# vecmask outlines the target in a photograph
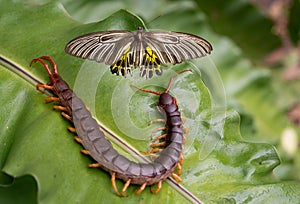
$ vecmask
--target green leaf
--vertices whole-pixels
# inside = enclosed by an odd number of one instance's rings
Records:
[[[221,1],[217,0],[208,2],[203,0],[195,0],[201,10],[203,10],[207,16],[207,18],[211,25],[214,30],[221,35],[225,35],[229,37],[242,49],[244,54],[252,60],[256,62],[260,61],[268,54],[275,49],[281,45],[279,37],[274,34],[270,32],[273,26],[273,22],[269,19],[261,14],[259,10],[258,10],[248,1],[235,0],[225,1]]]
[[[22,177],[13,179],[13,184],[11,185],[6,185],[4,189],[4,187],[0,188],[0,196],[1,194],[0,201],[2,203],[9,203],[20,204],[24,203],[24,201],[27,203],[37,203],[37,187],[36,182],[32,176],[24,176]]]
[[[296,45],[299,43],[300,33],[300,20],[298,16],[298,15],[300,11],[300,1],[298,0],[293,0],[291,4],[291,8],[289,13],[288,26],[289,35],[292,42]]]
[[[49,81],[46,72],[39,64],[28,67],[30,60],[44,54],[52,56],[58,64],[60,74],[84,101],[103,127],[114,137],[119,138],[139,151],[145,151],[150,143],[151,131],[160,125],[147,126],[148,122],[161,116],[155,108],[157,96],[139,92],[129,87],[130,83],[146,89],[163,90],[174,73],[190,67],[194,70],[193,74],[184,74],[175,79],[170,92],[176,96],[183,115],[187,118],[186,125],[190,130],[184,152],[185,160],[182,177],[184,181],[181,185],[189,192],[205,203],[228,202],[245,202],[266,203],[288,201],[295,203],[299,201],[299,182],[281,182],[274,178],[272,171],[279,163],[278,155],[272,145],[245,142],[240,135],[239,128],[240,121],[239,116],[235,111],[221,109],[212,102],[212,98],[223,97],[222,93],[210,92],[200,78],[210,87],[216,84],[208,80],[219,81],[217,75],[210,75],[205,68],[214,69],[213,65],[205,58],[190,64],[184,64],[165,69],[163,75],[146,81],[138,77],[139,71],[135,71],[134,76],[125,79],[111,75],[108,66],[71,57],[64,53],[63,48],[68,41],[77,36],[89,32],[113,29],[124,29],[133,30],[144,24],[140,19],[124,10],[119,11],[99,22],[86,24],[81,24],[69,18],[60,3],[51,3],[40,6],[3,1],[0,13],[0,25],[6,32],[0,32],[0,53],[2,66],[0,70],[1,104],[0,109],[1,115],[0,126],[3,131],[0,135],[0,166],[3,171],[14,177],[30,175],[36,179],[38,186],[38,202],[49,203],[84,203],[115,203],[120,202],[131,203],[135,202],[152,203],[156,202],[186,203],[188,196],[182,196],[182,188],[177,189],[168,183],[164,182],[162,191],[156,195],[151,194],[148,187],[140,196],[133,193],[138,186],[130,186],[127,192],[128,198],[120,198],[115,195],[111,186],[109,175],[104,171],[96,169],[88,169],[87,166],[92,160],[79,154],[80,146],[74,142],[66,128],[70,123],[60,116],[58,112],[52,110],[52,104],[44,104],[45,95],[35,91],[36,78],[45,83]],[[121,150],[121,145],[117,142],[114,147],[123,154],[133,159],[134,155]],[[124,183],[118,180],[117,184],[120,190]],[[207,35],[209,31],[204,29],[203,33]],[[188,10],[179,12],[188,14]],[[207,28],[203,22],[203,29]]]

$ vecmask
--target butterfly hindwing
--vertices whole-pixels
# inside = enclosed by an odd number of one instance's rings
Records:
[[[142,64],[140,67],[140,74],[143,78],[145,76],[150,78],[152,77],[154,73],[158,75],[162,75],[161,62],[156,52],[147,45],[145,49],[145,53],[143,59]]]
[[[115,63],[110,66],[110,69],[113,74],[126,76],[127,74],[132,72],[132,65],[133,63],[132,52],[130,52],[131,48],[131,46],[128,46],[127,48],[121,56]]]

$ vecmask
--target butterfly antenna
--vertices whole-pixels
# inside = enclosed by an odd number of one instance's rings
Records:
[[[154,22],[158,19],[162,17],[162,15],[158,15],[158,16],[147,22],[146,21],[146,25],[148,25]]]
[[[172,76],[170,80],[167,88],[164,92],[164,93],[168,93],[172,84],[174,78],[183,73],[188,71],[191,72],[193,71],[191,70],[184,70],[180,72],[179,72],[176,74]]]

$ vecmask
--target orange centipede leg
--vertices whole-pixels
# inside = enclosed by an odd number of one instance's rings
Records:
[[[186,136],[187,135],[183,134],[183,144],[187,143],[186,142]]]
[[[160,156],[154,153],[160,152],[163,150],[161,149],[153,149],[150,153],[149,151],[147,152],[140,152],[148,156],[158,158],[156,157]]]
[[[67,111],[67,108],[63,106],[54,105],[53,108],[56,110]]]
[[[86,155],[90,155],[89,151],[82,149],[80,152]]]
[[[141,185],[139,189],[135,191],[136,194],[140,194],[145,188],[147,184],[148,183],[145,183]]]
[[[162,134],[164,135],[161,135],[152,140],[153,143],[161,139],[162,139],[166,138],[167,134]]]
[[[166,144],[166,142],[160,142],[158,143],[152,144],[151,143],[150,148],[156,147],[165,146]]]
[[[115,179],[115,173],[112,173],[111,178],[112,185],[114,190],[118,196],[121,196],[116,186]]]
[[[75,141],[81,144],[82,144],[82,140],[77,136],[75,136],[74,139]]]
[[[131,180],[132,179],[128,179],[125,184],[122,190],[122,193],[121,194],[123,197],[127,197],[125,193],[125,192],[130,184]]]
[[[189,132],[189,128],[185,127],[183,127],[183,132],[184,130],[185,134],[188,134]]]
[[[162,186],[162,180],[158,182],[158,186],[157,189],[153,190],[151,187],[151,192],[155,194],[156,194],[161,190]]]
[[[93,164],[89,164],[88,167],[93,168],[97,168],[101,167],[101,164],[99,163],[91,163]]]
[[[152,153],[157,153],[162,151],[164,149],[160,149],[157,148],[153,149],[150,153],[149,151],[150,155]]]
[[[145,152],[147,156],[156,158],[160,156],[154,153],[149,153]]]
[[[182,182],[182,180],[179,175],[178,175],[174,173],[171,174],[171,175],[176,181],[176,182],[180,183],[178,182]]]
[[[147,124],[150,125],[154,123],[159,122],[165,123],[167,121],[164,119],[155,119],[151,121]]]
[[[67,119],[67,120],[72,121],[72,117],[65,113],[66,112],[61,112],[61,115]]]
[[[181,175],[182,171],[182,167],[180,163],[180,161],[177,165],[177,173],[176,173],[179,177]]]
[[[164,125],[163,127],[159,127],[153,130],[152,133],[153,134],[157,132],[162,130],[166,130],[166,127]]]
[[[68,129],[70,132],[75,133],[76,133],[76,129],[73,127],[69,126]]]
[[[42,88],[52,90],[53,90],[53,86],[51,86],[44,84],[37,84],[36,87],[37,90],[43,93],[42,89],[41,91],[40,88]]]
[[[46,103],[53,102],[60,102],[60,99],[56,97],[49,97],[45,98],[45,100]]]
[[[183,165],[184,162],[184,158],[182,154],[181,154],[179,162],[180,165]]]

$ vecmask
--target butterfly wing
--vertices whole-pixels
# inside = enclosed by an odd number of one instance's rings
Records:
[[[132,32],[124,30],[120,30],[100,32],[91,33],[75,38],[66,45],[65,50],[68,54],[82,58],[104,63],[110,65],[111,72],[118,75],[121,74],[125,77],[127,73],[131,73],[133,67],[139,67],[142,78],[145,76],[151,78],[154,73],[161,76],[162,72],[161,65],[165,66],[169,63],[174,64],[180,63],[183,61],[204,56],[208,54],[212,51],[212,47],[209,42],[202,38],[191,34],[176,32],[157,31],[147,32],[142,32],[142,28],[139,28],[137,32]]]
[[[208,54],[212,51],[212,47],[210,43],[204,39],[195,35],[185,33],[177,32],[170,32],[164,31],[160,32],[156,31],[151,31],[153,32],[148,32],[144,33],[144,39],[147,44],[156,54],[160,60],[163,65],[166,65],[167,63],[176,64],[186,60],[203,57]]]
[[[140,73],[141,77],[147,76],[146,77],[146,78],[150,78],[152,77],[154,73],[158,75],[162,75],[161,62],[158,56],[154,50],[150,48],[148,44],[145,42],[143,38],[142,39],[140,43],[143,46],[139,46],[143,49],[138,53],[140,60],[135,62],[137,63],[134,65],[140,68]]]
[[[72,40],[66,45],[65,50],[68,54],[85,59],[93,60],[99,62],[103,62],[108,65],[112,65],[112,66],[116,63],[121,59],[122,63],[121,64],[128,61],[129,54],[131,44],[134,40],[134,33],[124,30],[114,30],[116,31],[95,32],[80,36]],[[118,69],[113,71],[118,74],[122,71]]]

